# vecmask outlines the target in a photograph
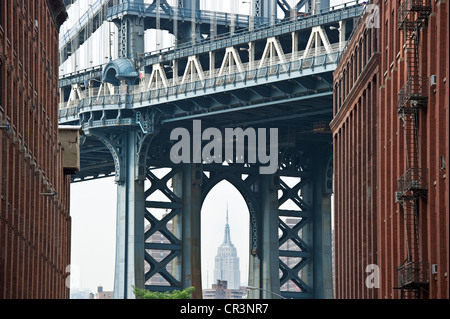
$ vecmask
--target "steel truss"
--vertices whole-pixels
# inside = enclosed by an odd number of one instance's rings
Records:
[[[145,260],[146,264],[145,287],[150,290],[165,291],[184,288],[195,283],[200,284],[200,256],[187,258],[183,242],[187,237],[182,233],[193,229],[200,230],[200,219],[189,219],[186,215],[193,214],[199,216],[201,206],[210,191],[219,183],[225,180],[235,187],[243,197],[247,205],[250,220],[249,275],[249,285],[259,287],[276,293],[288,298],[327,298],[332,296],[331,283],[331,239],[329,213],[329,206],[323,202],[323,198],[329,198],[331,191],[331,149],[325,146],[319,149],[281,149],[279,160],[279,172],[271,175],[260,175],[257,165],[231,163],[227,165],[217,164],[188,164],[170,165],[168,157],[170,144],[161,142],[165,138],[161,138],[153,143],[148,157],[146,178],[149,185],[145,191],[145,219],[147,223],[145,234]],[[200,234],[193,231],[189,240],[197,245],[190,246],[191,253],[200,251]],[[264,291],[251,291],[250,298],[271,298],[274,296]],[[163,201],[150,199],[157,193],[162,193],[165,197]],[[293,202],[295,207],[283,208],[288,201]],[[157,170],[164,171],[163,175],[157,174]],[[187,212],[185,207],[191,207],[191,212]],[[157,214],[162,208],[166,212]],[[186,174],[190,176],[186,184]]]

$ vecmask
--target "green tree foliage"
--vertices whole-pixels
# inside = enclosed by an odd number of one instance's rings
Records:
[[[177,290],[175,290],[171,292],[156,292],[138,288],[133,286],[133,289],[135,294],[138,299],[191,299],[192,294],[195,289],[194,287],[189,287],[181,291]]]

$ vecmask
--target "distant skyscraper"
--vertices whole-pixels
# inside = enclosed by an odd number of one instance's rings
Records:
[[[239,289],[240,285],[240,278],[239,259],[237,256],[237,251],[231,241],[230,234],[230,228],[228,222],[228,208],[227,206],[226,217],[225,232],[224,239],[223,243],[219,246],[217,254],[215,258],[214,281],[220,280],[221,281],[227,281],[228,285],[228,289]]]

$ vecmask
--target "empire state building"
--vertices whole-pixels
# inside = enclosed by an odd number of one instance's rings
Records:
[[[224,240],[222,244],[218,247],[218,251],[215,260],[214,277],[214,281],[220,280],[223,281],[227,281],[227,289],[239,289],[240,285],[240,278],[239,259],[237,256],[237,251],[231,241],[230,234],[230,228],[228,222],[228,209],[227,207]]]

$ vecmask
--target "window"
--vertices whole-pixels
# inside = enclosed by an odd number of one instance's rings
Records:
[[[37,77],[36,79],[37,74],[38,62],[37,55],[35,52],[34,59],[34,65],[32,66],[33,74],[33,80],[32,84],[35,92],[37,91]]]
[[[390,58],[389,60],[391,64],[394,60],[395,41],[394,38],[395,37],[397,41],[398,35],[397,37],[398,32],[395,32],[395,23],[394,14],[394,10],[392,10],[391,15],[391,37],[390,41],[391,45],[390,52]]]
[[[17,24],[18,19],[17,16],[17,11],[15,6],[13,4],[13,12],[12,17],[13,17],[12,21],[13,27],[12,25],[13,33],[13,51],[19,52],[18,51],[18,29],[19,29],[16,24]]]
[[[348,89],[350,92],[350,89],[353,85],[353,74],[354,64],[353,59],[354,61],[353,55],[350,60],[349,71],[349,77],[350,75],[348,86],[349,84]]]
[[[4,19],[3,15],[4,15],[3,5],[3,1],[1,5],[0,3],[0,26],[3,30],[3,26],[4,22],[3,24]]]
[[[333,91],[334,101],[334,113],[336,114],[338,111],[339,107],[338,102],[339,104],[338,95],[338,84],[336,83],[334,87],[334,93]]]
[[[0,62],[0,94],[0,108],[4,107],[3,106],[3,76],[4,72],[3,69],[3,65],[1,61],[0,59]],[[0,110],[1,112],[1,109]],[[2,115],[3,117],[3,114]]]
[[[343,97],[345,97],[346,93],[346,83],[345,85],[346,78],[346,74],[345,69],[343,73],[342,88]]]
[[[378,51],[378,34],[375,30],[377,29],[373,28],[372,29],[374,33],[373,36],[373,48],[371,45],[371,48],[370,53]]]
[[[11,76],[10,72],[7,71],[7,77],[5,85],[6,95],[6,99],[5,104],[4,106],[6,115],[8,120],[10,121],[11,117],[11,107],[12,103],[11,98]]]
[[[7,6],[6,7],[6,11],[4,15],[5,19],[5,26],[4,30],[7,38],[10,38],[10,34],[9,33],[11,29],[10,25],[9,25],[11,18],[8,16],[10,15],[11,1],[6,1]]]
[[[362,70],[363,65],[362,62],[362,55],[363,47],[362,38],[359,43],[358,56],[359,54],[358,60],[359,70],[358,74],[360,74]]]
[[[402,36],[402,32],[396,32],[397,38],[397,49],[398,55],[401,51],[402,47],[402,41],[401,43]],[[398,8],[400,8],[401,4],[401,0],[398,0]]]
[[[385,58],[384,56],[385,62],[385,69],[386,73],[388,71],[389,61],[389,44],[388,46],[389,40],[389,21],[387,20],[385,24],[385,40],[384,38],[385,44]]]

